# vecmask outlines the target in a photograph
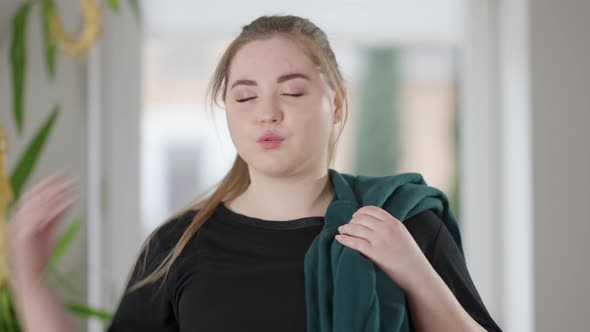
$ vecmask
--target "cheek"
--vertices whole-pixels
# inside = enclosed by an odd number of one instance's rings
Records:
[[[331,114],[330,104],[317,100],[313,103],[310,103],[307,107],[303,108],[305,110],[298,113],[298,123],[300,128],[305,134],[305,140],[314,140],[316,143],[322,141],[327,141],[331,130],[332,119]]]
[[[244,122],[239,112],[232,111],[226,110],[226,121],[229,132],[231,137],[235,144],[240,142],[240,139],[243,135],[243,130],[244,126],[243,124]]]
[[[234,104],[226,106],[226,110],[225,112],[228,125],[228,126],[232,126],[236,128],[239,128],[241,123],[245,120],[246,117],[249,113],[247,109],[242,108],[238,105],[232,105]]]

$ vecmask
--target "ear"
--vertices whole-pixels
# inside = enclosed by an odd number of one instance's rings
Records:
[[[347,97],[347,92],[345,89],[341,89],[342,93],[341,96],[335,93],[333,102],[334,106],[334,125],[342,120],[343,113],[343,109],[344,101]]]

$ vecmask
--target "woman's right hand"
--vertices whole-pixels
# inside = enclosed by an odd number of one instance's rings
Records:
[[[15,205],[7,226],[9,249],[9,258],[11,270],[10,277],[13,285],[26,287],[41,281],[44,271],[54,247],[56,238],[56,231],[61,220],[66,211],[78,200],[77,194],[72,193],[72,186],[78,181],[77,177],[66,179],[64,172],[60,171],[42,180],[29,191],[22,195]]]

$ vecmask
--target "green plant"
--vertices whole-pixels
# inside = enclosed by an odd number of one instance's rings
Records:
[[[58,10],[53,0],[41,0],[39,1],[25,1],[20,6],[12,20],[12,39],[10,47],[10,55],[13,103],[12,109],[18,133],[22,134],[24,123],[25,95],[25,88],[28,56],[27,47],[27,25],[31,8],[36,4],[40,4],[40,16],[45,52],[45,63],[48,76],[51,80],[55,80],[56,66],[58,55],[58,47],[60,43],[69,54],[83,56],[98,37],[100,32],[100,10],[94,0],[81,0],[82,6],[86,22],[86,26],[79,41],[74,41],[64,33]],[[128,4],[135,14],[136,19],[139,19],[139,4],[137,0],[129,0]],[[119,12],[121,5],[119,0],[110,0],[106,2],[113,12]]]
[[[68,53],[83,54],[92,44],[84,33],[89,31],[97,36],[100,29],[100,13],[96,0],[82,0],[81,2],[87,23],[93,25],[85,29],[79,42],[71,41],[61,30],[61,40],[59,14],[53,0],[24,1],[14,15],[12,21],[12,36],[10,48],[10,57],[13,102],[12,111],[18,135],[22,135],[25,123],[26,78],[28,54],[27,49],[27,25],[31,8],[36,5],[40,5],[40,16],[43,33],[44,52],[47,75],[53,82],[56,72],[56,64],[60,43]],[[1,154],[5,151],[0,148],[0,187],[7,182],[9,188],[0,188],[0,194],[8,192],[11,199],[7,206],[0,198],[0,236],[4,231],[4,222],[9,214],[13,202],[18,200],[24,187],[34,170],[54,127],[62,107],[56,104],[20,157],[10,175],[9,181],[1,181],[8,176],[3,173],[5,156]],[[70,294],[80,295],[67,279],[56,268],[58,262],[75,237],[83,223],[83,219],[79,215],[69,226],[59,239],[49,261],[46,274],[54,278],[63,289]],[[0,265],[0,331],[13,332],[20,332],[10,291],[5,279],[8,272],[6,266]],[[84,317],[95,317],[108,322],[113,317],[110,313],[90,307],[78,301],[66,301],[65,305],[71,313]],[[119,0],[110,0],[106,2],[113,12],[119,12],[121,5]],[[130,0],[128,2],[136,17],[139,18],[139,2]],[[4,145],[2,129],[0,125],[0,146]],[[6,255],[5,248],[0,248],[0,254]]]

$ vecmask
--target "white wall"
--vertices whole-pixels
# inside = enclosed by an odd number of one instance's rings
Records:
[[[141,101],[142,77],[141,73],[142,65],[141,51],[142,35],[137,23],[128,7],[123,5],[124,10],[118,15],[110,14],[106,15],[103,31],[104,36],[98,56],[99,60],[92,64],[91,72],[99,72],[97,80],[100,84],[99,88],[89,93],[98,93],[100,106],[94,105],[100,113],[100,135],[102,170],[100,175],[102,185],[100,189],[103,202],[100,219],[96,221],[101,229],[100,247],[101,251],[101,276],[100,285],[92,283],[92,287],[100,287],[101,297],[99,302],[108,308],[114,310],[123,292],[126,280],[144,237],[140,220],[140,145]]]
[[[497,87],[497,30],[495,10],[496,6],[495,2],[487,0],[473,0],[465,4],[465,21],[461,79],[461,94],[462,110],[459,114],[461,135],[460,146],[460,182],[462,230],[467,264],[473,280],[483,301],[491,315],[498,324],[502,324],[501,273],[501,259],[498,253],[501,246],[499,231],[501,210],[499,206],[500,197],[499,190],[499,159],[500,152],[498,138],[500,130],[499,125]]]
[[[528,0],[506,0],[498,3],[496,10],[497,44],[498,90],[497,97],[499,128],[497,140],[499,149],[499,205],[500,247],[498,251],[501,262],[501,281],[502,291],[498,292],[502,301],[501,312],[502,326],[507,331],[518,331],[525,332],[534,330],[533,308],[534,304],[533,288],[534,278],[532,265],[534,254],[532,248],[533,237],[532,184],[531,138],[530,75],[529,24]]]
[[[466,246],[475,280],[493,315],[505,331],[587,331],[586,315],[590,312],[590,269],[587,240],[590,235],[590,218],[586,212],[590,197],[590,131],[586,130],[590,122],[590,67],[587,62],[590,57],[590,42],[586,35],[590,28],[590,1],[510,0],[473,0],[468,3],[467,13],[466,92],[464,97],[466,108],[463,120],[464,138],[463,185]],[[498,269],[484,270],[480,265]],[[486,265],[479,260],[492,261]]]
[[[497,2],[484,0],[477,2],[480,8],[487,7],[492,20],[474,25],[489,30],[490,59],[484,64],[496,70],[495,74],[479,78],[491,77],[491,86],[486,88],[490,95],[495,96],[497,108],[490,111],[497,127],[496,138],[499,147],[498,198],[500,232],[498,253],[501,258],[501,280],[496,284],[500,310],[499,320],[505,331],[588,331],[586,316],[590,311],[590,269],[587,240],[590,235],[590,218],[586,212],[590,197],[590,131],[586,130],[590,122],[590,67],[587,62],[590,57],[590,40],[586,37],[590,27],[590,1],[509,0]]]
[[[536,331],[588,331],[588,316],[590,312],[590,265],[588,239],[590,235],[590,217],[588,211],[590,200],[590,78],[590,37],[590,2],[585,0],[552,1],[548,0],[530,0],[530,40],[532,121],[534,196],[534,231],[535,319]]]

